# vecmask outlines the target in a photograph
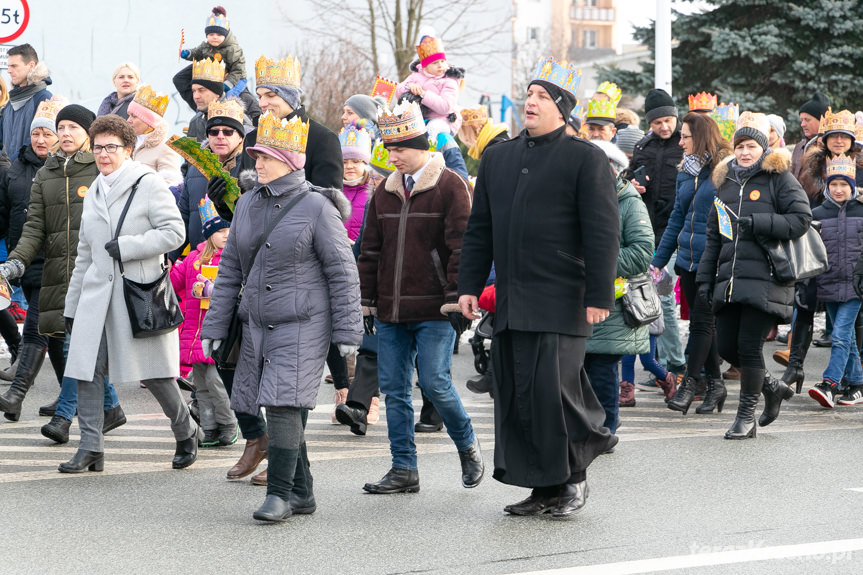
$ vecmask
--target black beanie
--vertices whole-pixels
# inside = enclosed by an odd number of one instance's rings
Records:
[[[216,94],[221,97],[224,93],[224,85],[222,82],[218,82],[209,80],[197,79],[193,79],[191,84],[197,84],[202,86],[208,90]]]
[[[64,106],[58,113],[56,119],[57,127],[62,120],[68,120],[77,124],[89,133],[90,126],[96,118],[95,114],[83,106],[75,104]]]
[[[552,83],[542,80],[532,80],[528,86],[535,84],[539,85],[545,89],[554,101],[565,121],[567,121],[576,104],[577,100],[575,96]]]
[[[812,99],[803,104],[799,109],[799,113],[806,113],[818,120],[826,113],[830,103],[829,99],[817,90],[813,95]]]
[[[649,91],[645,99],[645,112],[646,120],[648,124],[654,120],[661,117],[672,116],[677,117],[678,112],[673,100],[667,92],[661,89],[655,88]]]
[[[398,147],[411,148],[421,150],[429,150],[430,148],[428,134],[424,132],[424,133],[402,141],[396,142],[386,142],[384,139],[384,147],[388,150],[392,147]]]
[[[207,120],[206,127],[207,131],[216,126],[222,126],[234,129],[239,132],[241,136],[245,136],[244,125],[233,118],[226,116],[216,116]]]

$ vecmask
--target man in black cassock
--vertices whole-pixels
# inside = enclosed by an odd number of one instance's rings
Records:
[[[529,84],[525,104],[525,129],[515,138],[487,150],[480,164],[471,216],[463,239],[459,279],[459,304],[466,318],[477,319],[477,301],[494,260],[496,272],[496,308],[492,354],[495,404],[495,437],[494,478],[504,483],[533,488],[529,498],[505,507],[505,512],[516,515],[549,515],[567,519],[584,506],[587,496],[586,469],[595,457],[611,449],[618,441],[603,425],[605,414],[592,389],[583,368],[585,342],[595,324],[605,319],[613,305],[619,227],[614,178],[603,152],[590,143],[565,133],[565,121],[576,103],[577,72],[550,60],[541,61],[533,81]]]

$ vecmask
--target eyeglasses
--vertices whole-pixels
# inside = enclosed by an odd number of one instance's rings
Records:
[[[226,137],[230,137],[235,134],[236,130],[231,128],[214,128],[207,131],[208,136],[212,137],[216,137],[220,135],[224,135]]]
[[[92,150],[94,155],[99,155],[103,150],[109,154],[113,154],[117,152],[121,148],[124,146],[117,144],[109,144],[107,145],[93,145]]]

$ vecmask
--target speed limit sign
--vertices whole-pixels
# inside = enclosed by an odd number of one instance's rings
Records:
[[[25,30],[29,22],[30,12],[28,4],[26,0],[0,0],[0,44],[10,42],[19,37]]]

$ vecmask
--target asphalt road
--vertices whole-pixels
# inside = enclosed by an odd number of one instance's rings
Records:
[[[825,410],[804,394],[791,399],[774,425],[758,431],[758,439],[734,442],[721,439],[734,417],[738,387],[733,381],[723,414],[683,416],[666,408],[659,393],[637,392],[638,407],[623,410],[617,452],[600,458],[589,470],[590,498],[584,511],[571,521],[506,516],[502,506],[525,497],[526,490],[496,483],[489,475],[494,441],[492,399],[467,392],[463,382],[474,374],[469,345],[463,344],[453,363],[454,380],[472,418],[489,464],[489,473],[478,489],[461,488],[458,456],[445,432],[419,435],[421,492],[411,495],[373,496],[362,493],[362,483],[378,479],[390,467],[384,417],[363,439],[330,422],[332,387],[324,384],[307,430],[318,512],[274,525],[259,524],[250,516],[263,500],[266,489],[224,479],[225,473],[241,453],[241,446],[204,450],[192,468],[177,472],[170,468],[174,441],[153,397],[135,384],[122,384],[118,390],[130,422],[107,436],[105,472],[70,475],[57,474],[56,465],[72,456],[77,448],[77,424],[69,444],[57,447],[39,434],[38,406],[51,400],[58,389],[48,366],[43,370],[18,423],[0,422],[0,573],[319,573],[382,574],[406,573],[503,574],[532,573],[771,573],[863,573],[863,465],[860,458],[863,406]],[[828,351],[813,349],[807,364],[807,384],[813,383],[826,364]],[[782,369],[768,360],[776,376]],[[778,347],[767,343],[767,356]]]

